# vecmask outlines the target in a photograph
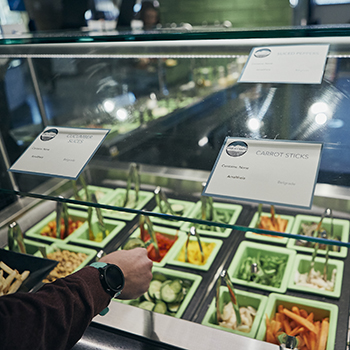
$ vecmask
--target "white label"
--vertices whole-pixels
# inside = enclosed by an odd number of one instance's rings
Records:
[[[329,44],[313,45],[287,45],[263,47],[259,47],[253,48],[248,59],[238,82],[263,83],[281,83],[320,84],[322,81],[323,74],[329,48]]]
[[[104,129],[72,128],[64,127],[47,127],[32,143],[16,162],[12,166],[8,171],[41,175],[61,177],[71,179],[77,179],[80,174],[92,157],[110,130]]]
[[[298,142],[267,140],[256,140],[227,137],[222,147],[202,195],[245,200],[264,203],[306,208],[311,208],[314,190],[318,174],[322,144],[309,142]]]

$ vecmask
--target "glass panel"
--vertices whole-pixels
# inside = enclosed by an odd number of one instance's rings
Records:
[[[107,138],[95,155],[84,173],[86,184],[114,189],[127,187],[130,165],[135,162],[140,168],[141,189],[150,192],[155,201],[154,188],[160,186],[179,198],[200,198],[202,182],[206,181],[226,135],[250,138],[317,141],[324,144],[318,184],[349,186],[350,164],[346,156],[349,151],[347,111],[349,107],[348,61],[350,56],[347,38],[303,38],[310,30],[314,37],[323,35],[321,30],[306,28],[300,31],[284,30],[249,32],[197,32],[181,34],[167,33],[111,37],[50,37],[29,37],[23,41],[40,43],[33,45],[0,45],[0,58],[4,59],[4,91],[16,91],[8,96],[16,96],[16,101],[6,100],[8,130],[1,130],[10,165],[46,125],[111,129]],[[331,44],[323,82],[318,85],[288,84],[238,84],[237,81],[252,47],[262,45],[323,42]],[[70,181],[13,173],[13,180],[0,185],[5,192],[13,193],[13,181],[17,187],[15,193],[78,204],[86,204],[86,200],[73,196],[73,187]],[[152,212],[147,208],[142,212],[155,217],[204,224],[203,218],[182,217],[173,213]],[[133,214],[140,213],[139,208],[125,206],[123,201],[100,203],[93,205]],[[210,225],[247,231],[247,227],[216,220]],[[19,66],[21,79],[6,79]],[[17,118],[17,107],[23,99],[25,108]],[[39,45],[45,42],[67,42],[62,44]],[[325,35],[337,33],[337,28],[328,30]],[[292,33],[296,34],[296,38],[284,38]],[[10,147],[8,137],[16,144]],[[223,40],[196,40],[218,38]],[[343,246],[349,243],[336,243]],[[21,43],[16,39],[12,43]]]

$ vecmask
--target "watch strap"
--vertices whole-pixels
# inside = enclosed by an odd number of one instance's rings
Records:
[[[95,262],[93,263],[92,263],[88,266],[91,266],[97,269],[101,268],[107,265],[107,263],[99,262]],[[107,314],[109,312],[109,308],[107,307],[103,309],[99,314],[99,315],[103,316]]]

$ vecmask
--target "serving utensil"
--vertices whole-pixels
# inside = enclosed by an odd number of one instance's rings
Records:
[[[148,216],[142,215],[141,214],[139,223],[141,240],[145,243],[145,247],[148,247],[152,242],[154,247],[155,248],[156,256],[159,257],[159,248],[155,232],[151,221]],[[145,242],[145,232],[146,234],[145,224],[147,227],[147,231],[150,236],[150,240],[147,242]]]
[[[203,196],[202,194],[201,199],[201,216],[202,220],[215,221],[214,216],[215,215],[214,211],[213,198],[208,196]],[[202,192],[207,184],[204,181],[202,184]]]
[[[69,219],[68,208],[66,203],[59,201],[58,201],[56,205],[56,238],[60,239],[61,237],[61,218],[63,218],[64,226],[64,230],[62,239],[66,238],[68,236],[69,232],[68,233]],[[64,198],[61,196],[57,197],[60,198]]]
[[[188,247],[190,239],[191,236],[195,236],[197,239],[201,255],[201,262],[203,263],[205,259],[205,258],[202,246],[200,239],[200,237],[195,227],[193,226],[192,226],[189,231],[185,247],[185,261],[188,262],[189,262],[188,257]]]
[[[97,207],[95,207],[96,212],[97,216],[99,229],[102,233],[103,240],[107,235],[105,226],[101,210],[101,208]],[[96,196],[94,192],[93,194],[92,192],[91,197],[92,202],[97,204],[98,202],[96,198]]]
[[[310,265],[310,269],[307,278],[307,283],[310,283],[311,279],[311,272],[314,268],[315,263],[315,259],[317,255],[317,252],[319,247],[319,243],[317,242],[316,241],[314,248]],[[328,215],[332,215],[332,213],[331,209],[327,208],[326,208],[323,213],[319,222],[313,234],[314,237],[317,237],[320,230],[324,217]],[[322,231],[321,235],[324,235],[322,236],[327,237],[327,234],[324,230],[324,234]],[[328,260],[327,258],[327,262],[328,264]],[[327,272],[327,268],[326,266],[326,270]]]
[[[10,251],[19,252],[25,254],[26,254],[26,248],[24,243],[22,230],[17,222],[12,222],[8,227],[8,246]]]
[[[227,270],[222,270],[222,271],[219,276],[216,286],[216,312],[217,322],[218,322],[222,320],[220,310],[220,302],[219,304],[220,292],[221,280],[224,279],[224,283],[225,282],[229,292],[230,297],[236,317],[237,323],[237,327],[241,325],[242,323],[239,309],[239,305],[237,299],[233,285],[226,271]]]
[[[175,215],[175,213],[173,209],[172,208],[171,204],[170,204],[166,195],[162,190],[160,186],[157,186],[155,190],[154,189],[154,193],[157,205],[161,213],[169,213],[173,215]]]
[[[131,163],[129,170],[129,172],[127,182],[127,186],[123,204],[123,207],[127,207],[126,206],[129,200],[129,192],[131,188],[132,183],[134,183],[135,197],[135,207],[137,204],[139,199],[140,181],[139,167],[140,166],[135,163]]]

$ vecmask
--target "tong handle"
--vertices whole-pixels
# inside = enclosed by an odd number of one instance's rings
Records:
[[[23,234],[21,229],[18,223],[16,222],[12,222],[8,227],[8,246],[10,251],[20,252],[21,253],[26,254],[26,250],[23,238]]]

